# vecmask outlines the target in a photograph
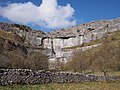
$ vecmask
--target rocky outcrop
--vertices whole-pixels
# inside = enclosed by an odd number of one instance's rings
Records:
[[[120,77],[118,76],[109,76],[105,77],[103,76],[87,75],[82,74],[78,73],[66,72],[55,72],[55,73],[53,72],[41,70],[39,71],[34,71],[27,69],[0,69],[0,85],[7,85],[20,84],[24,85],[22,84],[39,84],[54,83],[73,83],[86,82],[101,81],[107,80],[108,81],[113,81],[120,80]]]
[[[10,32],[18,35],[24,38],[25,39],[24,43],[26,44],[30,43],[33,47],[37,47],[37,46],[41,45],[41,39],[44,37],[46,37],[46,34],[44,32],[40,31],[34,30],[31,28],[23,25],[15,24],[5,23],[1,22],[0,25],[0,29],[6,31],[6,32]]]
[[[101,31],[102,33],[107,31],[108,29],[108,32],[114,31],[120,28],[120,18],[116,18],[118,19],[108,20],[99,20],[90,22],[85,24],[80,24],[82,25],[75,26],[68,28],[64,28],[60,30],[55,30],[57,31],[50,32],[50,35],[53,37],[70,37],[78,35],[86,35],[88,33],[92,32],[96,32],[96,34],[100,34]]]
[[[118,19],[108,20],[100,20],[91,22],[77,26],[72,27],[64,29],[54,31],[49,33],[49,36],[51,36],[53,41],[53,49],[54,49],[55,54],[56,58],[60,58],[65,60],[69,58],[74,51],[74,50],[69,51],[69,50],[64,51],[63,48],[74,47],[74,46],[78,46],[84,43],[87,43],[93,40],[99,39],[107,35],[108,33],[113,32],[119,30],[120,30],[120,18],[116,18]],[[48,46],[49,50],[51,46],[52,48],[52,46],[50,43],[44,43],[47,48]],[[49,41],[51,40],[47,40],[47,39],[46,37],[45,41]]]
[[[6,51],[6,52],[9,51],[17,50],[23,52],[21,53],[27,54],[27,50],[23,44],[24,41],[23,38],[22,38],[18,35],[11,33],[6,32],[2,30],[0,30],[0,53]]]
[[[0,23],[0,28],[5,31],[10,32],[17,34],[25,39],[24,44],[26,44],[28,46],[29,44],[33,45],[31,46],[36,49],[36,51],[40,48],[44,49],[45,51],[45,52],[51,60],[56,58],[59,59],[61,58],[63,60],[64,58],[65,62],[73,52],[74,51],[64,51],[63,48],[71,47],[81,45],[81,44],[89,42],[93,40],[99,39],[103,37],[110,32],[117,31],[115,30],[120,30],[120,18],[116,18],[118,19],[108,20],[100,20],[91,22],[68,28],[54,31],[53,32],[45,33],[41,31],[37,31],[23,25],[13,24],[4,23]]]

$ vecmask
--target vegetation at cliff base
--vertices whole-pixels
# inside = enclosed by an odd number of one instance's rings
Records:
[[[29,53],[25,45],[24,44],[24,38],[23,38],[16,34],[8,32],[3,31],[5,30],[0,30],[0,69],[9,68],[14,69],[12,68],[19,69],[19,68],[26,69],[24,68],[35,70],[46,69],[44,70],[48,69],[48,61],[47,57],[43,52],[41,49],[39,52],[33,52]],[[27,47],[31,48],[28,46],[27,46]]]
[[[115,32],[110,36],[103,37],[101,40],[101,45],[97,47],[84,51],[79,50],[79,51],[74,52],[71,59],[67,64],[67,69],[70,70],[79,72],[84,73],[88,73],[85,71],[89,71],[93,73],[94,73],[94,71],[98,70],[104,73],[105,77],[109,71],[114,70],[120,70],[120,31],[116,31],[118,32]]]

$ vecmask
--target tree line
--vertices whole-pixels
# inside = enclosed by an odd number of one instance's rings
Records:
[[[120,70],[120,43],[119,41],[115,42],[110,40],[107,38],[103,38],[102,41],[102,45],[95,48],[89,49],[91,50],[84,51],[80,50],[73,53],[71,60],[66,64],[67,66],[67,68],[65,69],[72,71],[84,73],[87,70],[92,70],[90,71],[94,73],[95,70],[99,70],[103,72],[106,77],[108,71],[111,70]]]
[[[5,52],[1,54],[0,55],[0,68],[3,69],[7,68],[8,70],[8,68],[11,69],[20,69],[18,68],[25,69],[40,70],[48,70],[48,59],[47,57],[42,51],[36,52],[26,55],[21,52],[17,50],[18,51],[13,51]]]

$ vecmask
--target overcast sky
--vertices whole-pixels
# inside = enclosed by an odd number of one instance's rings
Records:
[[[35,29],[41,30],[46,32],[59,29],[73,26],[88,22],[96,20],[109,19],[120,17],[120,0],[0,0],[0,22],[9,22],[21,24],[27,25]]]

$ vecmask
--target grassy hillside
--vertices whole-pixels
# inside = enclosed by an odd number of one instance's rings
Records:
[[[18,49],[22,49],[22,46],[24,48],[23,42],[24,44],[24,39],[17,35],[12,33],[10,33],[0,30],[0,51],[10,51]]]
[[[104,73],[105,76],[107,72],[111,72],[113,70],[120,70],[120,31],[115,31],[117,32],[113,32],[99,40],[94,41],[84,44],[85,46],[89,45],[93,45],[96,44],[101,43],[101,45],[97,47],[95,47],[85,51],[81,51],[79,50],[73,53],[73,54],[70,61],[68,62],[67,67],[68,65],[68,70],[76,71],[81,72],[87,73],[87,70],[90,70],[92,72],[98,71],[99,70]]]
[[[46,55],[45,56],[42,52],[42,50],[41,50],[38,52],[29,53],[27,49],[30,46],[25,46],[24,43],[24,38],[19,36],[19,35],[12,33],[1,30],[0,31],[0,68],[26,68],[35,69],[39,69],[43,68],[44,69],[48,69],[48,61]]]

